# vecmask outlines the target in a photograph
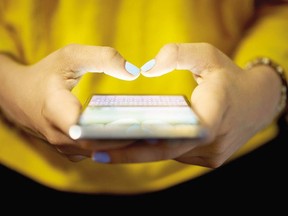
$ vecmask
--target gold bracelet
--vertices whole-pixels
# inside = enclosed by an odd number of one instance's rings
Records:
[[[279,65],[270,59],[266,57],[259,57],[247,63],[246,67],[244,68],[249,69],[257,65],[266,65],[272,68],[278,75],[281,80],[282,85],[281,88],[281,95],[280,102],[277,109],[278,113],[285,115],[287,114],[288,110],[287,102],[288,94],[288,86],[287,81],[285,76],[285,72],[283,68]]]

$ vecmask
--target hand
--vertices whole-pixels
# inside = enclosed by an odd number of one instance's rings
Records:
[[[118,52],[112,48],[106,47],[85,46],[77,45],[70,45],[56,51],[34,65],[28,66],[21,65],[4,55],[0,56],[1,67],[0,68],[0,75],[3,82],[0,93],[0,105],[4,113],[12,122],[54,145],[60,152],[66,155],[78,155],[91,156],[91,151],[72,140],[67,136],[69,127],[76,122],[82,106],[78,100],[70,91],[78,82],[83,75],[87,72],[103,72],[114,77],[125,80],[135,80],[141,71],[126,61]]]
[[[99,162],[122,163],[131,163],[155,161],[173,159],[185,163],[215,168],[221,165],[238,149],[243,145],[254,135],[270,123],[273,119],[275,115],[277,105],[279,101],[280,81],[276,74],[269,67],[263,66],[256,67],[248,71],[243,70],[234,64],[227,56],[211,45],[202,43],[197,44],[169,44],[163,47],[158,54],[155,59],[156,64],[148,71],[142,71],[143,75],[149,77],[155,77],[163,75],[175,69],[191,71],[196,80],[198,85],[194,90],[191,99],[193,107],[200,116],[209,129],[210,133],[209,137],[202,143],[184,141],[171,144],[163,141],[153,145],[149,145],[144,143],[127,146],[126,148],[95,152],[93,156],[94,160]]]

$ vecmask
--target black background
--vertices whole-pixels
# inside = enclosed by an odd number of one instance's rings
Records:
[[[287,126],[281,132],[277,138],[254,151],[203,176],[159,192],[138,195],[128,196],[90,195],[61,192],[41,185],[1,165],[0,170],[1,182],[0,186],[1,206],[8,208],[10,212],[21,210],[23,212],[28,209],[30,211],[42,205],[45,211],[55,209],[59,210],[72,211],[81,210],[81,212],[90,209],[96,213],[100,211],[110,212],[120,211],[122,208],[134,212],[130,209],[136,209],[135,214],[140,214],[146,210],[157,209],[168,213],[173,210],[177,209],[179,213],[185,210],[186,214],[190,211],[189,215],[193,215],[196,211],[203,213],[209,212],[226,213],[234,215],[235,212],[258,213],[273,213],[273,215],[287,215],[288,196],[287,191],[287,160],[288,156],[287,147]]]

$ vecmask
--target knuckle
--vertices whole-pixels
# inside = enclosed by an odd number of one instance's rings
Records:
[[[62,62],[66,62],[68,64],[73,63],[75,59],[76,59],[80,52],[82,46],[78,44],[69,44],[60,49],[58,52],[59,57]]]
[[[210,168],[217,168],[223,165],[226,159],[227,152],[226,151],[226,147],[223,145],[212,145],[210,149],[209,147],[209,157],[206,157],[205,160],[206,166]]]
[[[61,146],[62,146],[61,149],[63,149],[63,144],[67,142],[65,135],[62,134],[57,131],[54,130],[56,129],[50,128],[48,129],[46,129],[43,133],[44,136],[48,143],[52,145],[60,147]]]
[[[168,71],[177,68],[177,66],[179,59],[179,55],[180,49],[179,44],[175,43],[171,43],[164,45],[160,50],[160,51],[158,55],[159,58],[162,59],[163,62],[165,62],[166,68]]]
[[[115,49],[111,47],[102,47],[102,55],[103,59],[107,61],[107,60],[109,61],[115,58],[120,56],[119,52]]]
[[[210,63],[212,62],[214,66],[219,65],[221,65],[222,61],[223,55],[219,49],[212,45],[213,44],[203,42],[198,44],[199,45],[199,49],[204,50],[206,54],[206,58],[209,59]]]
[[[178,56],[177,55],[179,49],[179,45],[176,43],[170,43],[165,45],[164,45],[161,50],[161,52],[174,54],[174,55]]]
[[[79,51],[79,50],[81,47],[81,45],[77,44],[71,44],[67,45],[60,49],[61,54],[65,56],[70,55],[70,53],[74,53],[78,51]]]
[[[215,169],[218,168],[224,164],[224,161],[215,159],[210,159],[212,160],[208,160],[207,159],[206,164],[205,166],[209,168]]]
[[[210,149],[208,150],[210,150],[210,154],[215,157],[219,157],[225,154],[226,150],[226,146],[219,144],[213,144],[215,145],[211,145]]]
[[[45,100],[43,102],[41,111],[41,115],[47,120],[49,121],[51,115],[53,115],[53,111],[52,113],[54,103],[55,97],[51,96],[53,95],[47,94],[46,93]]]
[[[217,50],[216,47],[215,47],[211,44],[210,43],[202,42],[203,43],[199,43],[199,47],[202,49],[204,49],[209,53],[213,53]]]

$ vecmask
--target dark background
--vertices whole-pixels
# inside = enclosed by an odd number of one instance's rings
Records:
[[[0,166],[0,173],[1,181],[0,188],[1,206],[8,208],[10,212],[21,210],[34,209],[38,206],[43,206],[45,211],[57,208],[75,211],[80,209],[84,210],[91,209],[98,213],[102,210],[114,212],[123,208],[132,209],[136,208],[138,214],[148,209],[156,209],[169,212],[172,209],[178,209],[179,213],[185,209],[185,214],[194,215],[191,213],[198,211],[203,213],[207,212],[228,213],[233,214],[237,212],[273,213],[273,215],[287,215],[288,198],[287,187],[287,164],[288,152],[286,151],[288,142],[287,126],[284,127],[277,138],[256,150],[203,176],[162,191],[139,195],[129,196],[90,195],[60,192],[43,186],[3,166]],[[24,208],[20,208],[18,204],[24,204]],[[138,206],[142,207],[137,209]]]

